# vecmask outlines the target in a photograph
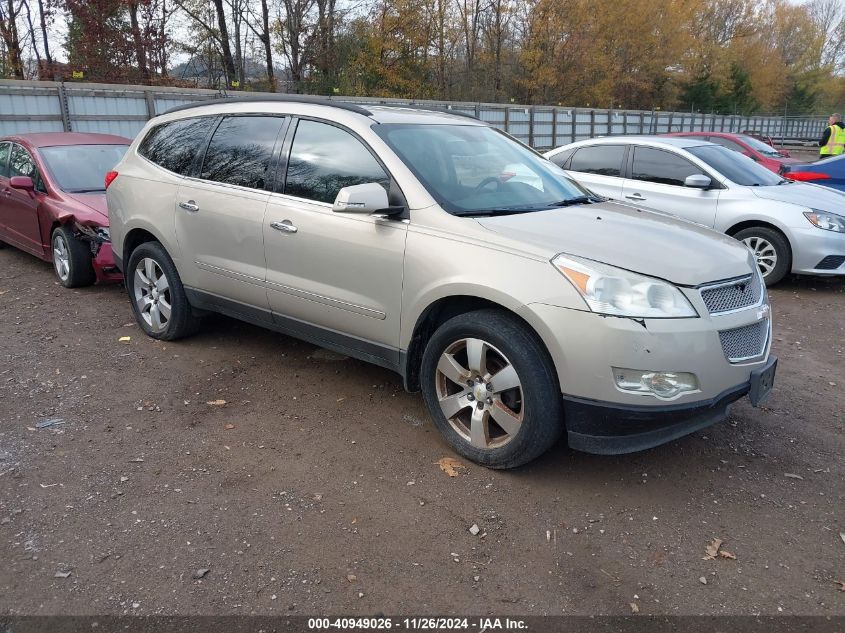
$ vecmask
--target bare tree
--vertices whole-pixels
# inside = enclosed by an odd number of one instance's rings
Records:
[[[15,0],[3,0],[0,3],[0,38],[2,38],[7,51],[8,60],[11,72],[14,78],[19,79],[24,79],[25,77],[22,60],[21,45],[17,24],[17,20],[23,8],[23,1],[15,2]]]

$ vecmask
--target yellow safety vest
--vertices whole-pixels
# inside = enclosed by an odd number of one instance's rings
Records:
[[[845,153],[845,130],[837,125],[832,125],[828,127],[831,131],[828,141],[825,145],[820,148],[820,155],[825,156],[835,156]]]

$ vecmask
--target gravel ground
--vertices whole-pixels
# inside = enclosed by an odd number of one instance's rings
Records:
[[[665,446],[630,456],[604,457],[575,453],[561,444],[533,464],[512,472],[495,472],[470,464],[450,478],[436,463],[452,453],[436,432],[418,394],[403,393],[398,375],[233,320],[212,317],[198,335],[179,344],[149,340],[134,324],[124,290],[116,286],[69,291],[55,284],[50,265],[7,248],[0,259],[0,614],[524,614],[845,614],[845,591],[834,581],[845,581],[845,281],[790,279],[772,291],[779,373],[774,395],[762,410],[739,401],[728,421]],[[707,559],[706,547],[716,538],[731,556]],[[37,422],[59,417],[63,423],[37,429]]]

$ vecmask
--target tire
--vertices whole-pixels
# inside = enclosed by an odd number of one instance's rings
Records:
[[[534,332],[518,319],[500,310],[484,309],[456,316],[443,324],[434,332],[424,351],[421,367],[421,387],[425,403],[438,430],[459,454],[474,462],[495,469],[513,468],[531,461],[549,449],[561,435],[564,428],[562,399],[556,372],[548,353]],[[469,362],[470,352],[475,359],[485,359],[480,362]],[[482,371],[485,375],[481,383],[476,380]],[[473,380],[472,389],[465,383]],[[501,389],[514,383],[519,386]],[[479,400],[483,400],[482,408],[477,407]],[[454,413],[448,419],[447,410]]]
[[[194,314],[186,296],[181,280],[173,262],[162,245],[157,242],[145,242],[140,245],[130,254],[125,271],[126,286],[136,321],[147,335],[158,340],[174,340],[194,334],[199,326],[199,321]]]
[[[791,271],[791,251],[788,241],[779,231],[763,226],[754,226],[742,230],[734,234],[734,238],[744,243],[754,252],[759,268],[763,274],[763,278],[767,286],[773,286],[782,280]]]
[[[93,266],[93,259],[91,251],[87,244],[77,239],[71,230],[65,226],[59,226],[54,229],[51,239],[51,245],[53,268],[60,283],[67,288],[83,287],[92,285],[96,279],[96,275]]]

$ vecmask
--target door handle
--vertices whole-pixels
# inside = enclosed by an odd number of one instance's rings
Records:
[[[637,193],[633,193],[635,194],[624,196],[628,199],[635,200],[645,200],[646,198],[641,194]]]
[[[189,212],[194,213],[198,211],[200,207],[192,200],[185,202],[180,202],[179,207]]]
[[[269,225],[274,229],[288,233],[297,233],[298,230],[297,227],[293,226],[290,220],[284,220],[280,222],[279,221],[273,222]]]

